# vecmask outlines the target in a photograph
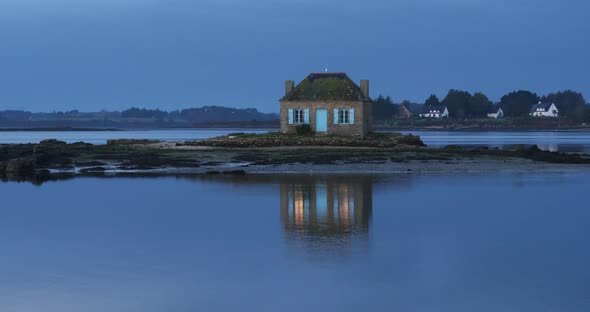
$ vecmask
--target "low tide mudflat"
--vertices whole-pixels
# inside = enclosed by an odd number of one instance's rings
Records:
[[[180,173],[225,174],[270,173],[306,173],[310,172],[375,173],[466,172],[527,171],[562,171],[590,169],[590,157],[585,154],[571,154],[542,151],[535,146],[516,146],[512,151],[486,148],[462,148],[454,145],[443,148],[431,148],[424,146],[419,137],[399,134],[377,134],[364,140],[333,137],[307,137],[272,134],[255,135],[236,134],[205,140],[182,142],[165,142],[146,140],[112,140],[106,145],[95,145],[84,143],[67,144],[56,140],[49,140],[36,144],[0,145],[0,176],[5,180],[26,180],[41,181],[61,176],[95,175],[124,173],[131,174],[149,173],[153,174]]]

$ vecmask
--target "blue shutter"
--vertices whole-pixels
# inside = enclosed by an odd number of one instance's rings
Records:
[[[339,111],[338,109],[334,109],[334,124],[338,124],[339,122],[338,123],[339,119]]]
[[[354,111],[355,111],[354,109],[350,109],[349,112],[349,124],[354,124],[355,122],[355,118]]]
[[[305,124],[309,124],[309,109],[305,109],[304,112],[304,122]]]
[[[293,124],[293,120],[294,118],[293,113],[293,109],[288,109],[288,124]]]

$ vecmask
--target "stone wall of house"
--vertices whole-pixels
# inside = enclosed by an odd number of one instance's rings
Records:
[[[369,132],[373,130],[373,110],[372,102],[364,102],[363,104],[364,108],[363,113],[364,111],[364,133],[365,135],[369,133]]]
[[[309,123],[312,129],[316,132],[316,116],[315,111],[319,109],[326,109],[328,117],[327,124],[328,130],[325,134],[332,134],[346,136],[355,136],[364,137],[372,129],[372,107],[370,102],[354,101],[355,102],[337,101],[319,101],[315,102],[297,101],[281,101],[280,116],[281,132],[288,133],[295,133],[297,124],[288,125],[288,109],[309,109]],[[334,109],[355,109],[355,117],[354,124],[334,124]]]

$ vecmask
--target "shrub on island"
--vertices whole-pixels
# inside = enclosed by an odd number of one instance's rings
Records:
[[[304,136],[310,136],[314,134],[313,130],[309,124],[302,124],[297,126],[296,127],[296,131],[297,135]]]

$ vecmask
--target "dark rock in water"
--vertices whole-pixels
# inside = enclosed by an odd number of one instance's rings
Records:
[[[579,164],[590,163],[590,159],[584,158],[577,154],[571,154],[556,152],[544,151],[539,149],[537,145],[534,145],[522,152],[523,157],[529,159],[542,162],[555,163],[562,163]]]
[[[409,134],[405,136],[403,136],[398,138],[398,143],[401,144],[415,146],[426,146],[423,142],[419,136],[416,136]]]
[[[528,150],[528,152],[542,152],[542,150],[536,145],[531,146]]]
[[[206,166],[219,166],[225,163],[221,162],[218,162],[211,161],[207,162],[206,162],[199,165]]]
[[[143,145],[148,144],[159,143],[162,141],[156,140],[136,139],[114,139],[112,140],[107,140],[107,144],[108,146],[129,145],[139,145],[137,144]]]
[[[223,171],[222,174],[225,175],[231,175],[242,176],[246,175],[246,171],[242,170],[232,170],[230,171]]]
[[[246,171],[242,170],[230,170],[228,171],[208,171],[204,173],[207,175],[227,175],[242,176],[246,175]]]
[[[92,168],[86,168],[79,171],[82,173],[91,173],[102,172],[106,171],[106,168],[102,167],[94,167]]]
[[[48,140],[44,140],[39,143],[41,145],[67,145],[67,143],[63,141],[61,141],[54,139],[46,139]]]
[[[17,177],[30,176],[34,174],[35,170],[35,162],[33,158],[20,158],[11,160],[5,163],[4,170],[4,175],[7,177]]]
[[[524,144],[516,144],[512,146],[512,149],[516,151],[524,151],[526,148]],[[536,145],[535,146],[536,148]]]
[[[107,165],[105,163],[98,161],[89,161],[87,162],[79,162],[75,163],[76,166],[81,167],[95,167]]]
[[[77,142],[72,143],[69,145],[76,146],[92,146],[94,145],[86,142],[80,141]]]
[[[445,150],[460,150],[463,148],[457,145],[448,145],[442,148]]]

